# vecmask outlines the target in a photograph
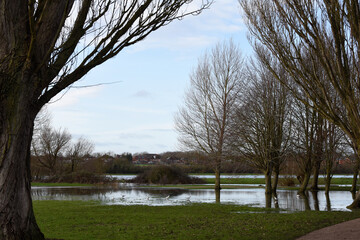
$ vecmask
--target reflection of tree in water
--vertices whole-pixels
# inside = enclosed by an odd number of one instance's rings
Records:
[[[108,189],[104,188],[61,188],[57,187],[59,188],[38,188],[32,189],[31,193],[34,200],[90,200],[99,200],[101,201],[106,198],[106,194],[113,191],[113,190]]]
[[[220,189],[215,189],[215,193],[216,203],[220,203]]]
[[[154,196],[163,197],[164,195],[169,196],[167,195],[174,196],[178,196],[189,192],[189,190],[185,189],[181,189],[163,188],[164,189],[158,188],[138,188],[135,190],[140,191]]]
[[[310,210],[309,197],[305,194],[299,194],[298,195],[296,191],[278,191],[277,194],[277,202],[276,207],[287,209],[296,210]]]
[[[69,197],[78,196],[88,197],[88,199],[94,199],[98,198],[105,199],[107,194],[118,193],[125,195],[129,195],[133,193],[140,193],[142,192],[151,195],[161,197],[170,195],[171,196],[176,196],[184,194],[189,192],[189,190],[183,189],[164,189],[156,188],[158,189],[150,188],[129,188],[107,187],[47,187],[43,188],[32,188],[32,195],[34,199],[68,199]]]
[[[111,192],[115,191],[114,190],[105,188],[34,188],[36,189],[32,189],[32,195],[41,197],[42,196],[55,196],[53,195],[60,196],[78,195],[82,195],[105,194]]]
[[[326,201],[326,207],[327,211],[331,211],[331,203],[329,193],[327,193],[329,192],[325,193]]]
[[[319,211],[319,209],[320,211],[319,206],[318,191],[311,191],[312,196],[314,201],[314,209],[315,211]]]

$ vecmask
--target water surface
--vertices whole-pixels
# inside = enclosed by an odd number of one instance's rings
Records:
[[[36,200],[92,200],[99,201],[103,204],[134,205],[148,205],[153,206],[176,205],[181,205],[195,203],[212,203],[216,202],[214,189],[193,189],[167,188],[143,186],[132,184],[119,184],[118,186],[106,187],[32,187],[32,198]],[[347,211],[346,207],[352,203],[352,194],[347,191],[331,191],[329,195],[329,199],[327,199],[323,190],[316,193],[309,192],[304,196],[298,196],[296,190],[278,190],[277,201],[272,200],[271,207],[278,207],[290,211],[317,210],[323,211],[336,210]],[[263,188],[244,188],[240,189],[222,189],[220,193],[220,203],[225,204],[231,204],[248,205],[256,207],[266,207],[266,202],[265,193]]]
[[[219,176],[224,179],[227,178],[253,178],[255,179],[260,178],[264,178],[264,175],[262,174],[223,174]],[[123,174],[119,174],[115,175],[106,175],[120,180],[122,179],[124,180],[128,180],[132,179],[136,177],[136,175],[127,174],[121,175]],[[191,174],[190,176],[194,177],[203,178],[215,178],[215,175],[209,174],[204,175],[198,174]],[[334,175],[333,178],[351,178],[354,176],[352,175]],[[296,178],[296,175],[280,175],[280,178],[285,177],[291,177]]]

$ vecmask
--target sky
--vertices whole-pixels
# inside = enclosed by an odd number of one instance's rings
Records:
[[[183,104],[185,92],[189,87],[189,76],[197,65],[198,59],[218,43],[231,39],[238,44],[244,56],[249,56],[252,50],[247,39],[247,29],[243,22],[239,5],[237,0],[217,0],[211,7],[198,16],[189,16],[180,21],[175,21],[151,34],[145,40],[125,49],[115,57],[94,69],[74,85],[76,86],[104,84],[96,87],[72,88],[63,95],[54,98],[47,108],[51,115],[51,123],[54,128],[67,129],[72,135],[74,140],[82,136],[93,142],[95,146],[95,152],[103,153],[108,152],[119,154],[124,152],[137,153],[143,152],[154,153],[183,150],[178,143],[178,136],[174,127],[174,117],[178,110]]]

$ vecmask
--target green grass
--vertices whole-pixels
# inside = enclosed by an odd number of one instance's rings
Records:
[[[222,178],[221,180],[221,184],[265,184],[265,178],[253,178],[249,177],[247,178]],[[331,184],[338,185],[348,184],[352,184],[352,178],[333,178],[331,182]],[[201,178],[208,184],[214,184],[215,182],[215,178]],[[321,177],[318,182],[321,186],[325,184],[325,179]],[[294,181],[297,185],[298,183],[298,182],[295,178]],[[309,185],[311,185],[311,183],[312,179],[310,179]]]
[[[263,209],[243,206],[212,204],[200,204],[181,206],[164,206],[160,207],[142,206],[105,206],[95,202],[67,201],[34,201],[34,209],[38,224],[47,238],[51,238],[71,240],[92,239],[202,239],[206,240],[213,239],[294,239],[316,229],[360,217],[360,212],[319,212],[311,211],[282,214],[274,212],[269,212]]]
[[[221,188],[225,189],[252,188],[265,187],[265,178],[253,178],[250,177],[246,178],[221,178]],[[206,184],[210,184],[212,185],[197,184],[189,185],[185,184],[171,185],[173,184],[167,185],[146,185],[144,186],[153,187],[183,188],[186,189],[213,189],[215,182],[215,178],[202,178]],[[330,190],[335,191],[350,191],[351,187],[338,186],[336,185],[341,185],[345,184],[350,185],[352,184],[352,178],[333,178],[331,184]],[[296,186],[281,186],[281,184],[277,187],[280,189],[296,190],[300,187]],[[243,186],[231,185],[233,184],[254,184],[258,186]],[[324,185],[325,183],[324,178],[319,178],[319,185]],[[311,181],[310,179],[308,186],[309,189],[311,186]],[[298,184],[298,180],[294,179],[294,183]],[[324,190],[324,187],[320,187],[320,190]]]
[[[260,184],[265,184],[265,178],[222,178],[221,180],[221,184]],[[214,184],[215,182],[215,178],[201,178],[208,184]]]

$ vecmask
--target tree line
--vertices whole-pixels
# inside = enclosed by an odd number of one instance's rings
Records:
[[[239,0],[240,4],[244,12],[245,21],[250,33],[250,40],[258,58],[279,82],[291,92],[294,97],[313,111],[314,120],[320,126],[310,129],[310,134],[315,133],[314,144],[308,145],[319,150],[313,154],[331,156],[320,151],[321,139],[327,137],[332,139],[325,145],[331,150],[336,142],[338,128],[346,136],[346,140],[354,151],[358,161],[360,154],[359,148],[360,144],[359,97],[359,66],[360,20],[359,16],[360,10],[359,1],[351,0],[339,1],[305,0],[307,1],[287,0],[283,1],[277,0],[270,1],[258,0],[253,1],[245,0]],[[360,208],[360,196],[359,191],[353,202],[348,208]],[[275,60],[284,69],[288,77],[284,78],[282,72],[277,71],[277,64],[273,64]],[[324,136],[320,133],[327,131],[330,133]]]
[[[220,177],[221,167],[224,162],[231,160],[244,161],[254,168],[264,173],[266,182],[266,194],[276,194],[280,172],[286,165],[286,161],[292,161],[296,163],[296,174],[300,183],[299,193],[304,193],[308,187],[312,175],[311,190],[318,190],[318,180],[321,164],[326,174],[326,193],[328,194],[333,172],[339,161],[354,155],[350,139],[339,127],[322,116],[320,112],[312,106],[311,100],[305,97],[306,93],[298,88],[295,96],[289,87],[292,80],[291,76],[274,56],[268,55],[271,68],[261,60],[264,49],[259,50],[253,58],[247,59],[243,57],[237,45],[231,40],[218,44],[201,58],[190,78],[190,87],[185,95],[184,106],[180,108],[175,118],[176,128],[180,135],[179,140],[185,148],[202,153],[212,164],[216,178],[215,189],[220,189]],[[354,178],[357,179],[357,157],[354,162]],[[298,96],[302,96],[307,102],[301,101]],[[357,191],[355,183],[351,191]],[[277,77],[281,77],[282,81],[278,81]]]
[[[185,147],[207,153],[212,160],[217,178],[215,189],[220,189],[220,163],[230,156],[239,154],[265,173],[266,182],[266,193],[276,192],[279,170],[289,153],[296,158],[303,173],[298,178],[302,182],[299,192],[303,192],[309,183],[310,175],[314,176],[311,188],[316,190],[320,164],[324,162],[326,166],[326,191],[328,192],[334,160],[342,153],[354,150],[355,156],[354,184],[357,180],[360,151],[359,76],[360,9],[358,1],[341,1],[255,0],[239,0],[249,32],[249,39],[254,49],[255,57],[246,64],[242,64],[238,48],[232,43],[219,45],[201,59],[191,78],[191,87],[186,94],[185,105],[176,117],[177,129],[181,135],[180,140]],[[348,208],[358,208],[360,204],[360,193]],[[356,184],[351,190],[356,192]],[[270,176],[274,176],[273,183]]]

